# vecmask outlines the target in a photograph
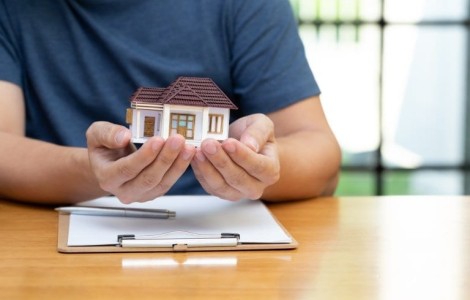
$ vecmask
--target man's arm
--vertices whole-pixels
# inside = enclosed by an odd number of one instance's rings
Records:
[[[261,114],[250,115],[237,120],[230,127],[230,138],[220,144],[214,140],[205,140],[196,154],[192,164],[196,177],[207,192],[228,200],[251,199],[260,198],[271,201],[303,199],[332,194],[336,188],[340,163],[340,151],[339,146],[327,122],[318,97],[312,97],[266,116]]]
[[[274,123],[274,129],[277,142],[281,169],[280,180],[267,188],[261,197],[266,200],[283,200],[309,198],[330,195],[334,193],[338,180],[341,157],[340,149],[336,139],[329,126],[323,111],[319,97],[313,97],[268,115]]]
[[[0,197],[22,201],[42,203],[71,203],[85,200],[105,195],[104,191],[100,189],[90,168],[87,149],[64,147],[31,139],[25,137],[25,110],[23,93],[19,87],[9,82],[0,81]]]
[[[152,139],[137,151],[130,150],[130,133],[128,129],[118,125],[105,122],[94,122],[87,131],[88,148],[79,148],[59,146],[25,137],[25,112],[23,95],[20,87],[0,80],[0,197],[28,202],[47,203],[72,203],[91,199],[114,193],[123,203],[151,200],[166,193],[188,166],[195,151],[193,147],[185,146],[183,136],[173,136],[164,141],[156,137]]]

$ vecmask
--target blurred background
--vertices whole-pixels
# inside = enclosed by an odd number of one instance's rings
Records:
[[[449,195],[470,194],[470,116],[469,56],[469,0],[290,0],[299,24],[299,30],[305,46],[310,65],[322,90],[322,101],[330,123],[343,149],[342,175],[336,195]]]

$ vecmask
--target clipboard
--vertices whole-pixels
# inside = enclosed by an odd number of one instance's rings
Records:
[[[58,239],[57,250],[61,253],[102,253],[125,252],[177,252],[200,251],[232,251],[255,250],[283,250],[294,249],[298,247],[298,243],[282,225],[261,202],[254,204],[249,199],[247,203],[228,202],[213,196],[165,196],[156,199],[151,203],[134,205],[145,207],[159,205],[163,203],[170,205],[179,201],[183,201],[181,206],[176,209],[176,223],[179,215],[188,220],[192,217],[198,216],[202,218],[208,219],[207,215],[212,216],[215,220],[231,221],[215,214],[223,215],[227,212],[236,216],[237,209],[247,211],[247,207],[239,208],[244,205],[252,205],[257,209],[264,219],[270,222],[270,228],[281,231],[289,240],[271,242],[251,240],[247,242],[243,240],[244,232],[246,233],[246,228],[241,230],[242,232],[236,232],[236,225],[231,232],[222,232],[209,220],[207,225],[203,225],[205,229],[210,229],[211,233],[203,232],[198,232],[198,227],[194,230],[182,230],[178,228],[161,233],[143,234],[133,233],[128,231],[117,234],[107,244],[97,245],[70,245],[69,240],[72,220],[71,213],[59,212],[58,219]],[[106,197],[84,203],[82,205],[111,206],[109,207],[124,206],[113,197]],[[206,216],[202,207],[187,207],[188,202],[205,206],[210,203],[213,211],[209,209]],[[185,216],[184,211],[196,210],[193,216]],[[220,205],[220,209],[213,206]],[[79,218],[75,214],[72,218]],[[104,221],[111,221],[110,218]],[[97,216],[87,216],[92,218]]]

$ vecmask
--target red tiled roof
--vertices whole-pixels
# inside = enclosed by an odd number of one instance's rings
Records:
[[[238,109],[233,103],[210,78],[188,77],[180,77],[172,83],[166,88],[157,88],[141,87],[131,96],[130,101],[136,103],[176,104],[180,105],[217,107],[234,109]]]
[[[155,102],[155,99],[158,99],[162,94],[165,89],[161,88],[144,87],[140,87],[133,93],[130,99],[130,101],[135,102],[141,102],[150,103]]]

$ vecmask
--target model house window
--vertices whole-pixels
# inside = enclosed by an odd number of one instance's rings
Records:
[[[155,135],[155,117],[145,116],[144,121],[144,137],[151,137]]]
[[[223,133],[223,118],[224,116],[220,114],[209,114],[209,128],[208,132],[211,133],[215,133],[219,134]]]
[[[194,139],[194,131],[195,115],[187,114],[178,114],[172,113],[171,116],[170,130],[170,134],[180,134],[186,138],[187,139]]]

